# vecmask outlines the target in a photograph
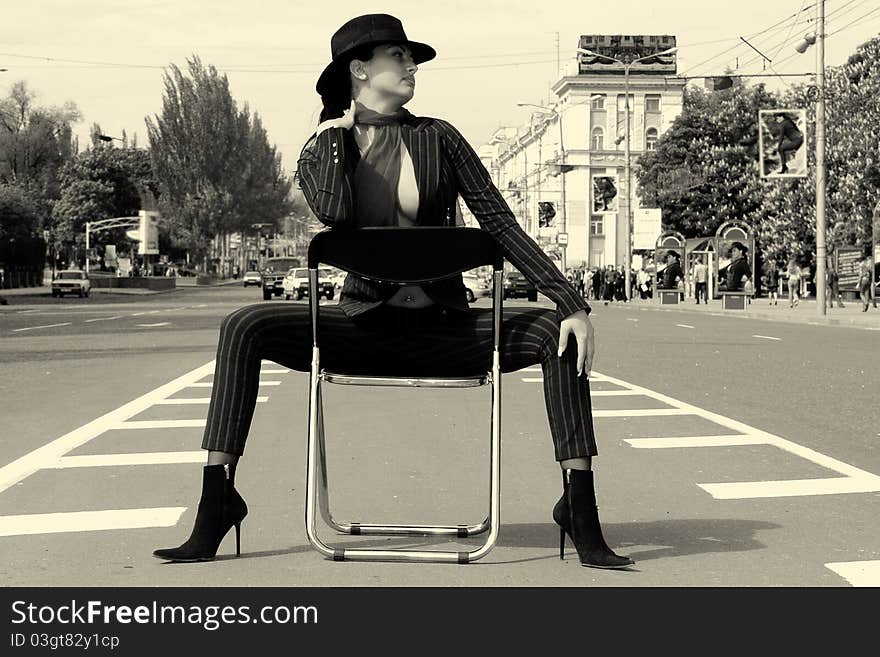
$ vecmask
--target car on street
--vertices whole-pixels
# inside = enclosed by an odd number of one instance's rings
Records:
[[[262,271],[262,291],[264,300],[269,300],[274,296],[280,296],[283,292],[283,283],[286,273],[292,269],[300,267],[300,259],[292,257],[270,257],[265,261]]]
[[[532,302],[537,301],[537,290],[525,277],[520,271],[512,270],[505,273],[503,279],[503,299],[523,297]]]
[[[51,283],[51,293],[52,297],[62,297],[66,294],[77,294],[80,298],[89,296],[90,290],[90,283],[88,275],[84,271],[78,270],[63,270],[56,272]]]
[[[476,299],[491,296],[492,292],[491,282],[484,277],[475,273],[469,272],[465,272],[462,277],[465,288],[466,296],[468,303],[473,303]]]
[[[246,287],[253,285],[254,286],[261,286],[262,282],[262,278],[261,274],[257,271],[246,271],[242,278],[243,286]]]
[[[309,289],[309,270],[306,268],[291,268],[283,279],[283,291],[284,297],[288,300],[292,298],[299,300],[308,295]],[[330,278],[332,271],[327,268],[318,268],[318,283],[319,297],[324,296],[329,300],[334,299],[335,287]]]

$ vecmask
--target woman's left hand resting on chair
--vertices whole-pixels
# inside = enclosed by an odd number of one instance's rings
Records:
[[[595,352],[595,343],[594,328],[585,310],[580,310],[563,319],[560,325],[559,345],[558,356],[561,357],[567,347],[569,335],[573,334],[577,341],[577,370],[578,376],[585,373],[588,378],[592,368],[593,357]]]

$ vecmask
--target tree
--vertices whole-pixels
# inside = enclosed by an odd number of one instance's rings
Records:
[[[172,234],[200,257],[206,256],[211,238],[247,228],[253,223],[266,222],[278,223],[290,209],[288,199],[291,183],[283,173],[274,146],[270,146],[258,115],[251,117],[247,104],[240,111],[229,90],[228,79],[211,66],[205,67],[197,56],[188,61],[188,76],[173,64],[165,75],[165,92],[161,114],[146,120],[154,173],[159,187],[160,210],[170,221]]]
[[[0,184],[0,239],[20,239],[37,235],[39,224],[38,212],[36,206],[23,190],[13,185]]]
[[[98,141],[97,145],[75,156],[64,167],[61,178],[61,197],[54,207],[54,237],[57,244],[79,244],[84,241],[85,222],[121,216],[135,216],[141,208],[141,192],[155,189],[149,154],[144,150],[125,148],[115,148]],[[96,234],[94,245],[127,241],[124,229],[112,232]]]
[[[738,79],[730,88],[723,91],[708,93],[698,88],[685,89],[683,110],[666,133],[658,140],[656,150],[645,153],[636,163],[636,173],[641,195],[649,204],[662,209],[664,228],[681,231],[686,237],[712,236],[721,224],[732,219],[742,220],[753,226],[760,222],[763,196],[757,174],[758,134],[757,122],[758,110],[775,106],[773,96],[762,85],[748,86],[744,79]]]

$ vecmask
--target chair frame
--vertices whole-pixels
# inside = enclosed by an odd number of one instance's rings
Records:
[[[305,513],[306,532],[310,543],[318,552],[337,561],[382,561],[468,563],[480,559],[491,551],[497,540],[500,522],[501,430],[501,375],[499,350],[503,296],[503,258],[496,242],[490,258],[447,273],[450,277],[477,266],[491,264],[493,269],[493,349],[491,370],[484,374],[459,378],[443,377],[410,377],[349,375],[328,371],[321,366],[318,336],[319,299],[318,294],[318,264],[330,264],[347,271],[354,271],[349,264],[320,251],[326,247],[322,242],[332,241],[334,230],[355,231],[372,239],[381,231],[401,237],[400,231],[408,231],[408,236],[417,231],[447,231],[443,233],[423,233],[426,251],[431,252],[433,237],[453,235],[448,231],[458,231],[454,238],[476,239],[475,231],[483,234],[478,239],[485,241],[492,237],[477,228],[420,227],[403,228],[328,229],[316,235],[309,247],[309,299],[313,342],[309,392],[308,444]],[[487,517],[479,524],[437,525],[407,524],[379,524],[355,522],[340,522],[334,519],[330,509],[321,387],[323,383],[349,385],[458,388],[491,385],[491,401],[489,507]],[[358,535],[453,536],[460,538],[482,534],[488,531],[482,544],[471,551],[383,549],[332,547],[321,540],[317,533],[317,518],[319,514],[327,525],[340,534]],[[441,277],[393,277],[384,272],[381,281],[404,284],[424,283]],[[359,262],[357,274],[364,276],[368,273]]]

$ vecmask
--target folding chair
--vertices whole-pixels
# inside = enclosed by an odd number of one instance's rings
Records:
[[[310,383],[306,501],[306,528],[309,541],[318,552],[333,560],[394,561],[468,563],[483,557],[493,548],[498,536],[500,497],[500,370],[499,343],[501,323],[503,258],[496,242],[488,233],[476,228],[427,227],[393,228],[329,229],[317,234],[311,241],[308,252],[309,292],[313,342]],[[323,383],[374,386],[461,388],[491,385],[490,488],[489,512],[484,521],[476,525],[371,524],[356,522],[337,522],[330,513],[321,388]],[[328,264],[371,280],[400,284],[422,284],[447,278],[479,266],[493,265],[493,350],[491,371],[477,376],[449,377],[406,377],[351,375],[325,370],[320,363],[318,277],[318,264]],[[317,537],[317,506],[326,524],[340,533],[358,535],[448,535],[460,538],[489,532],[481,546],[471,551],[459,551],[345,548],[328,546]]]

